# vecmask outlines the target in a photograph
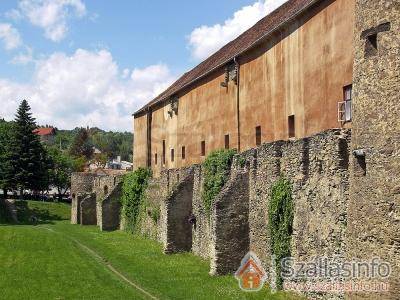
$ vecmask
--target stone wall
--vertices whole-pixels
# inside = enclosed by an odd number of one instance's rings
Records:
[[[207,259],[211,258],[211,232],[210,215],[207,211],[203,203],[202,196],[204,178],[203,174],[203,170],[201,164],[195,168],[194,173],[194,177],[193,196],[192,205],[193,213],[196,218],[196,223],[193,227],[192,236],[192,250],[194,254]]]
[[[120,228],[121,218],[121,204],[122,188],[123,176],[102,176],[95,179],[94,186],[94,192],[96,195],[96,200],[97,204],[96,208],[97,218],[97,224],[100,228],[100,230],[115,230]]]
[[[292,255],[298,260],[306,260],[315,255],[344,255],[347,217],[349,149],[350,130],[336,130],[326,131],[308,138],[290,141],[280,141],[263,145],[235,156],[229,180],[215,200],[210,213],[206,211],[202,198],[202,193],[204,177],[202,167],[198,165],[184,169],[164,170],[159,177],[151,179],[146,196],[160,204],[161,214],[159,223],[144,226],[144,232],[153,231],[153,235],[164,244],[167,254],[181,250],[191,250],[187,242],[191,239],[191,249],[193,253],[211,261],[211,274],[224,274],[233,273],[238,267],[243,256],[250,250],[257,254],[267,270],[270,270],[271,262],[270,241],[268,223],[268,206],[271,187],[282,175],[289,179],[292,184],[295,208],[292,243]],[[187,231],[187,217],[191,212],[196,219],[191,231]],[[174,245],[177,236],[184,247]],[[177,219],[182,226],[177,226]]]
[[[351,147],[355,154],[351,156],[350,198],[348,212],[348,258],[356,257],[366,261],[374,257],[379,257],[389,263],[392,268],[389,293],[379,295],[379,299],[399,299],[400,291],[400,120],[400,2],[396,0],[356,0],[355,46],[355,56],[353,86],[354,94],[353,105],[354,109],[353,124],[353,136]],[[361,294],[357,296],[376,300],[376,295]],[[356,298],[355,294],[350,298]]]
[[[71,214],[71,224],[78,224],[80,221],[80,203],[83,198],[83,194],[87,193],[91,193],[93,189],[94,180],[97,176],[91,173],[73,173],[71,177],[71,193],[72,197]]]
[[[80,202],[80,224],[83,225],[96,225],[97,223],[96,208],[96,197],[95,193],[88,193],[83,195],[82,194],[83,198]]]
[[[249,250],[249,222],[248,218],[249,212],[249,172],[247,168],[233,171],[231,177],[214,201],[211,216],[211,260],[210,274],[215,275],[233,274],[238,268],[243,258]]]
[[[185,251],[190,251],[192,247],[192,226],[189,222],[189,217],[192,212],[193,184],[194,177],[192,172],[191,174],[186,176],[183,180],[176,185],[168,196],[163,206],[164,211],[163,212],[166,232],[165,234],[166,238],[164,246],[164,253],[173,253]]]

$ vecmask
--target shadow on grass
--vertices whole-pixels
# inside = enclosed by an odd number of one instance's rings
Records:
[[[50,212],[47,208],[43,207],[34,207],[36,206],[30,207],[27,201],[21,200],[15,201],[16,210],[17,208],[18,223],[13,222],[9,218],[1,220],[0,224],[1,226],[14,225],[31,225],[50,224],[54,224],[54,220],[55,221],[65,220],[60,216]]]

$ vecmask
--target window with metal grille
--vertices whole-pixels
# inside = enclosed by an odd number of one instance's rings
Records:
[[[352,85],[350,85],[345,87],[344,88],[344,117],[345,121],[351,121],[352,119]]]

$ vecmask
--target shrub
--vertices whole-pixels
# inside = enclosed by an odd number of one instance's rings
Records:
[[[203,202],[206,209],[209,214],[215,197],[221,190],[224,185],[227,181],[229,177],[230,169],[232,164],[233,158],[236,153],[236,150],[217,150],[210,153],[203,164],[204,168],[204,180],[202,196]]]
[[[269,216],[269,225],[271,240],[271,246],[272,254],[275,255],[277,287],[282,288],[281,264],[280,263],[283,258],[290,256],[290,250],[291,238],[293,230],[293,218],[294,214],[293,211],[292,188],[290,182],[282,176],[272,187],[269,204],[268,214]]]
[[[149,178],[151,177],[151,169],[139,168],[136,170],[126,175],[125,175],[122,188],[122,213],[126,220],[126,227],[128,231],[134,232],[138,222],[139,218],[139,213],[142,205],[144,201],[144,192],[147,187]]]

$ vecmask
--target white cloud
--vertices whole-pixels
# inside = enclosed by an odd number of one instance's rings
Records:
[[[14,9],[5,14],[14,20],[26,17],[29,21],[32,24],[43,29],[45,33],[45,37],[56,42],[61,41],[66,35],[68,31],[68,27],[67,20],[72,16],[80,18],[86,15],[86,8],[84,3],[80,0],[21,0],[18,6],[18,10]]]
[[[3,41],[5,49],[10,50],[15,49],[22,45],[22,41],[19,33],[18,30],[8,23],[0,23],[0,39]]]
[[[238,36],[253,25],[262,18],[287,1],[288,0],[265,0],[256,2],[252,5],[243,7],[240,10],[236,11],[232,17],[228,19],[222,24],[217,24],[210,26],[204,25],[193,30],[188,38],[189,40],[189,48],[191,51],[192,57],[198,60],[204,59]]]
[[[52,124],[61,128],[73,128],[77,126],[97,126],[101,128],[112,130],[131,130],[132,124],[131,114],[172,83],[174,78],[166,65],[159,64],[140,69],[136,68],[124,80],[121,76],[128,71],[119,69],[110,52],[106,50],[102,50],[93,52],[79,49],[73,55],[68,56],[64,53],[56,53],[45,59],[37,62],[34,75],[30,84],[22,84],[0,79],[0,104],[2,108],[1,115],[7,119],[12,119],[19,103],[23,99],[27,99],[31,105],[34,115],[40,124]]]
[[[25,51],[20,53],[16,55],[12,58],[11,63],[17,65],[26,65],[35,61],[33,57],[33,51],[31,47],[29,47],[25,46]]]

